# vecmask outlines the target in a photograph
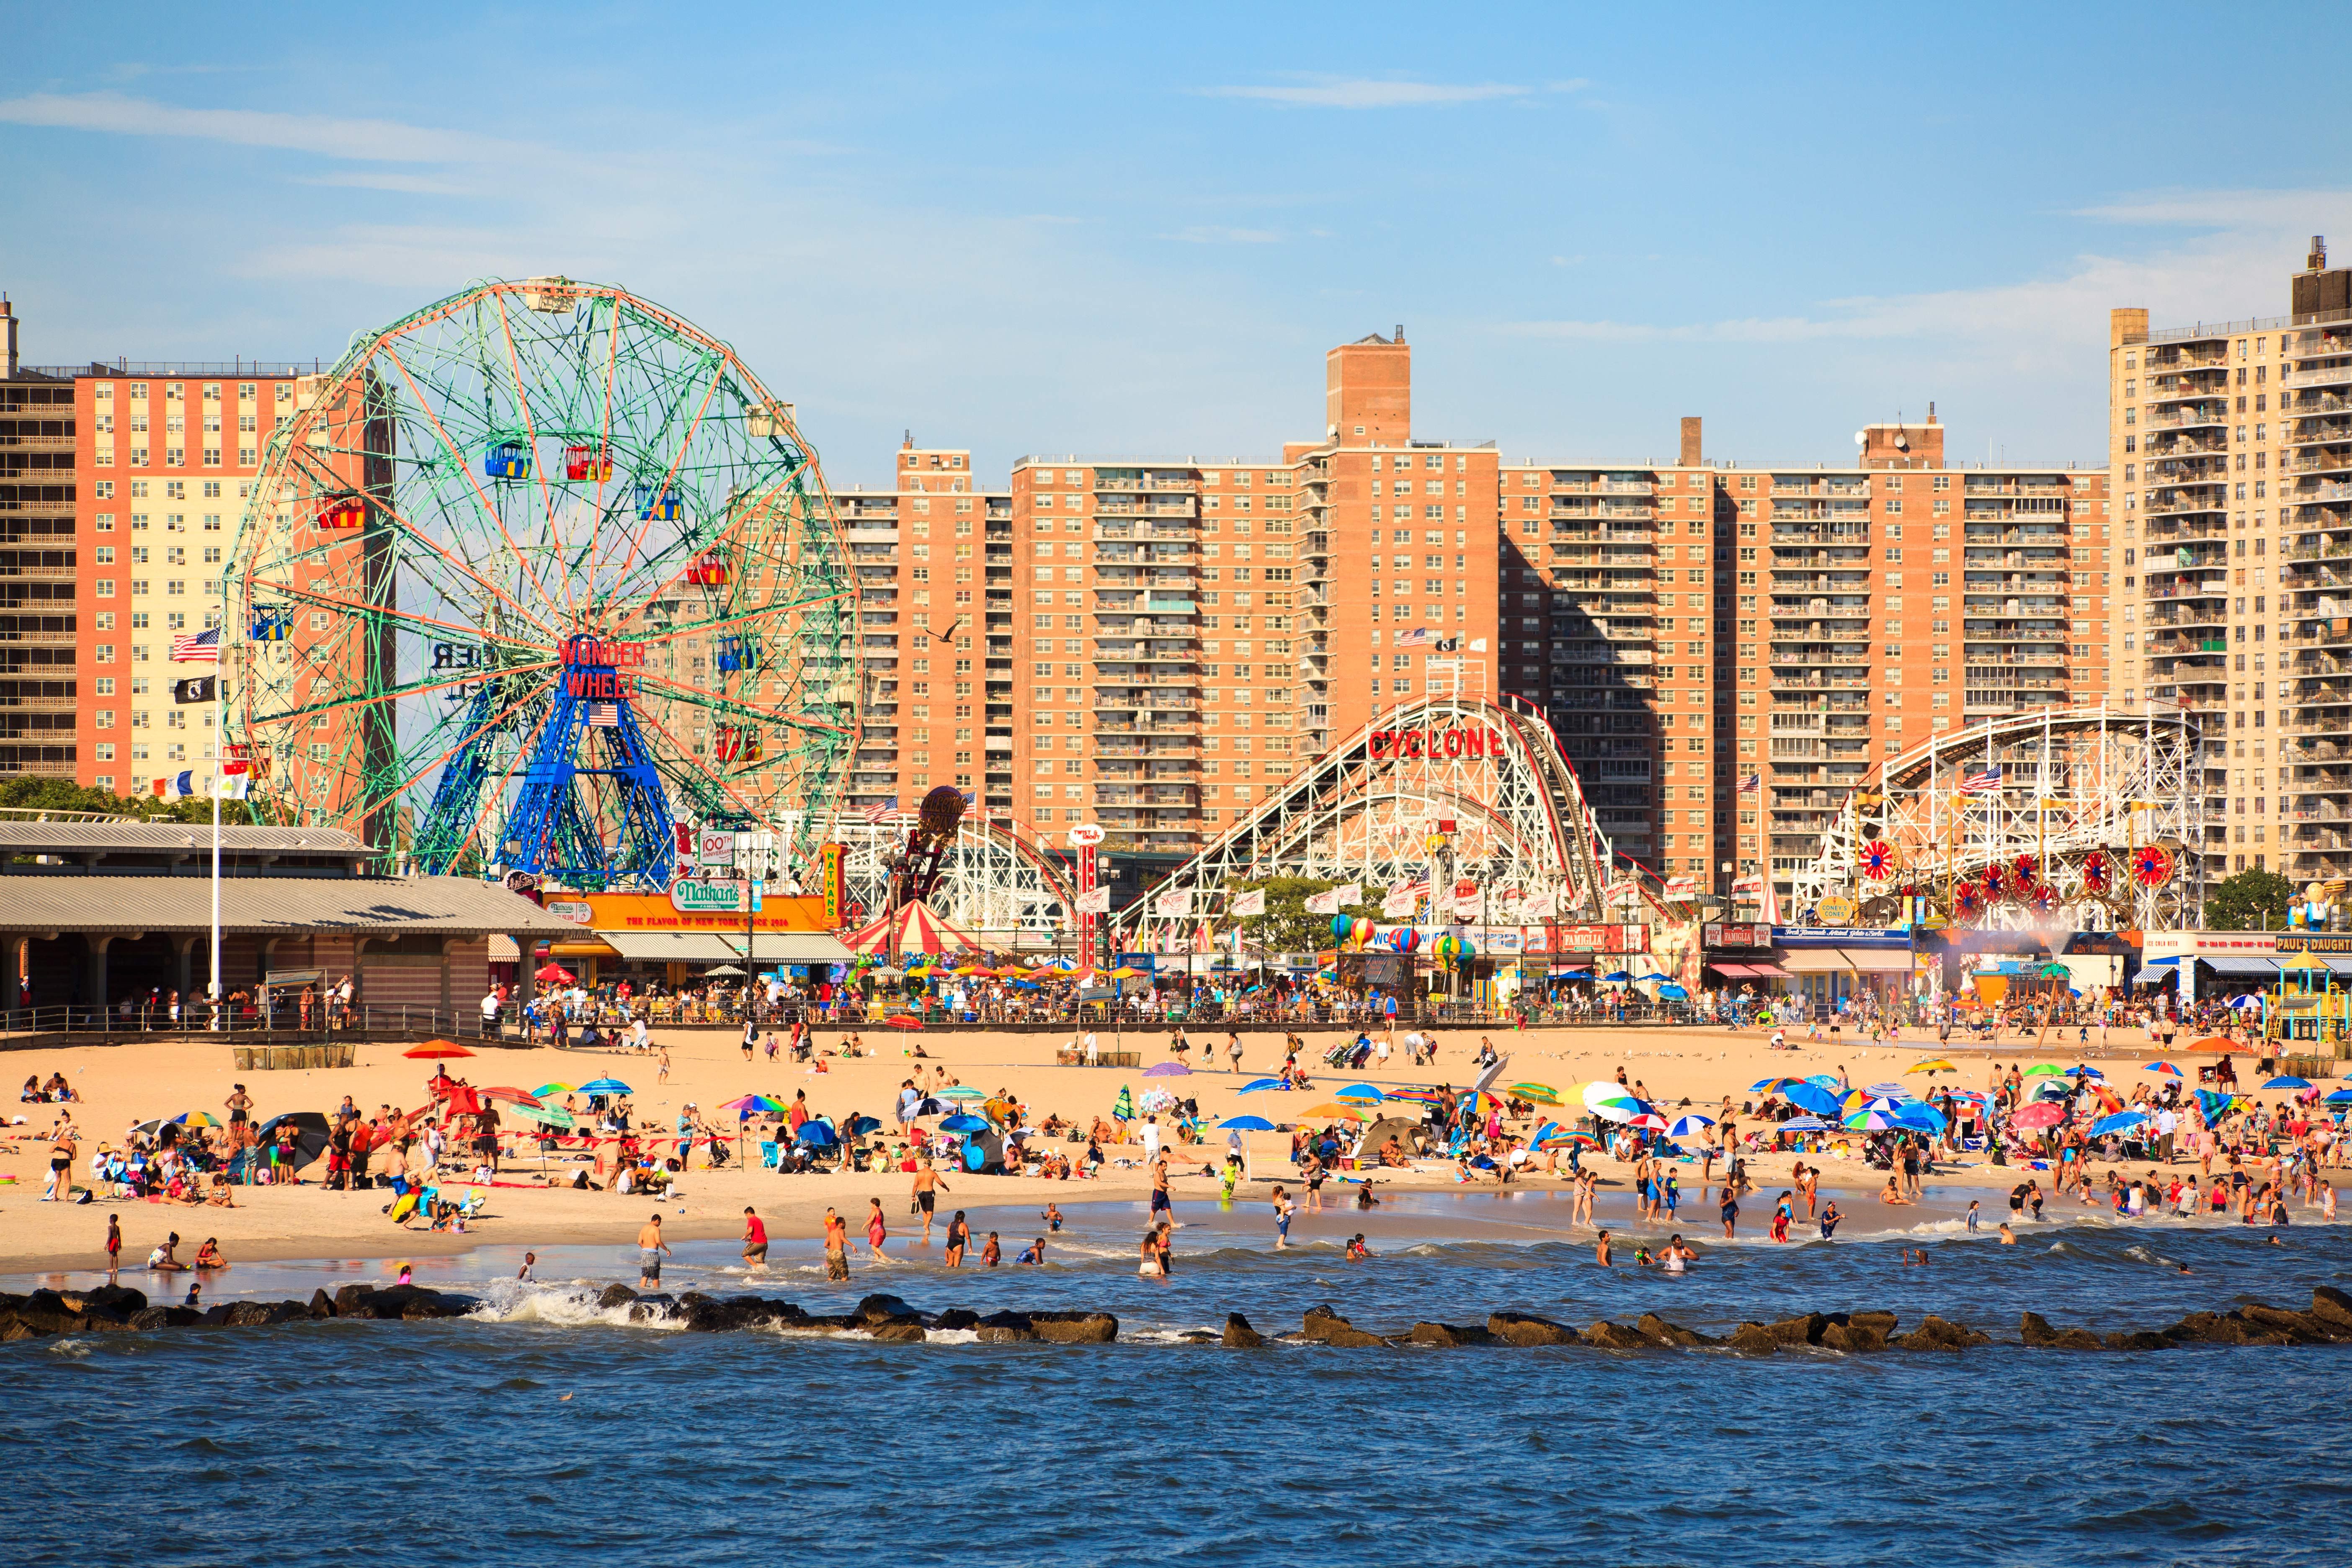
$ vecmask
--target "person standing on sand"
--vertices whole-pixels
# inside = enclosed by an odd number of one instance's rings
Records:
[[[866,1228],[866,1234],[870,1250],[877,1260],[884,1259],[883,1245],[888,1237],[880,1198],[869,1198],[871,1209]]]
[[[929,1246],[938,1191],[952,1191],[939,1176],[930,1159],[925,1158],[913,1178],[911,1191],[923,1222],[923,1246]]]
[[[656,1082],[667,1082],[669,1077],[671,1063],[667,1046],[661,1047],[658,1058],[656,1079]]]
[[[638,1232],[637,1244],[640,1250],[641,1267],[640,1289],[653,1289],[659,1286],[662,1255],[670,1250],[661,1233],[661,1215],[656,1211]]]
[[[849,1278],[846,1224],[832,1206],[827,1206],[824,1217],[824,1239],[826,1276],[830,1280],[845,1280]]]
[[[70,1202],[71,1189],[71,1168],[78,1152],[70,1120],[61,1119],[52,1142],[49,1163],[49,1186],[43,1201]]]

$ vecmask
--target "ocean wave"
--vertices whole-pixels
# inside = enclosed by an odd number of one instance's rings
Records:
[[[72,1339],[63,1339],[47,1347],[51,1353],[75,1359],[87,1358],[91,1352],[92,1346],[88,1342]]]
[[[478,1321],[567,1327],[593,1325],[674,1331],[684,1326],[664,1316],[650,1315],[633,1320],[630,1302],[607,1307],[600,1304],[601,1289],[585,1286],[554,1286],[507,1279],[495,1281],[485,1289],[480,1303],[469,1316]]]

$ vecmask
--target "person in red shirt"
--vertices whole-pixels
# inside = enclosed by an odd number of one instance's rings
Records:
[[[746,1264],[755,1268],[764,1268],[768,1247],[768,1236],[763,1223],[751,1206],[747,1205],[745,1211],[742,1256]]]

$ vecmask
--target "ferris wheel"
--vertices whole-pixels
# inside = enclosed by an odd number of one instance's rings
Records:
[[[257,805],[280,821],[351,827],[394,860],[428,873],[524,874],[572,889],[662,888],[672,879],[676,825],[809,824],[829,806],[856,731],[855,592],[818,462],[791,416],[727,345],[624,289],[558,279],[482,282],[360,340],[331,373],[298,381],[293,416],[274,434],[226,580],[226,758],[249,757]]]

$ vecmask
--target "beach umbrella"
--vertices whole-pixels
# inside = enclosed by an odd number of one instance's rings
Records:
[[[2211,1090],[2199,1089],[2195,1094],[2204,1119],[2209,1124],[2216,1121],[2229,1110],[2235,1102],[2234,1097]]]
[[[1221,1131],[1265,1131],[1275,1130],[1275,1124],[1266,1119],[1253,1115],[1244,1115],[1228,1119],[1216,1126]]]
[[[913,1015],[899,1013],[888,1016],[884,1020],[886,1026],[905,1029],[920,1029],[924,1027],[923,1022]]]
[[[1311,1108],[1300,1114],[1305,1118],[1330,1118],[1366,1121],[1366,1112],[1360,1107],[1334,1100]]]
[[[2323,1103],[2332,1105],[2340,1105],[2352,1104],[2352,1089],[2338,1089],[2323,1097]]]
[[[1622,984],[1630,982],[1633,978],[1629,972],[1621,970],[1612,972],[1601,977],[1603,983],[1615,984]]]
[[[581,1086],[579,1092],[598,1095],[627,1095],[634,1092],[629,1086],[618,1079],[608,1077],[593,1079]]]
[[[1288,1085],[1279,1078],[1260,1078],[1238,1088],[1236,1093],[1247,1093],[1265,1090],[1287,1089]]]
[[[1633,1096],[1625,1086],[1604,1080],[1596,1080],[1586,1085],[1581,1093],[1582,1101],[1589,1110],[1609,1121],[1622,1123],[1646,1111],[1649,1108]]]
[[[951,1103],[934,1097],[925,1097],[917,1101],[908,1114],[910,1120],[918,1120],[933,1116],[942,1116],[953,1113],[956,1109]]]
[[[323,1154],[331,1141],[331,1130],[324,1114],[313,1111],[295,1111],[273,1117],[257,1126],[255,1135],[257,1144],[264,1146],[275,1143],[279,1127],[290,1123],[296,1130],[296,1169],[306,1166]]]
[[[2258,1011],[2263,1006],[2263,1000],[2260,995],[2249,994],[2232,1000],[2229,1005],[2233,1010],[2247,1011]]]
[[[1816,1116],[1801,1116],[1787,1120],[1772,1125],[1772,1130],[1778,1131],[1821,1131],[1830,1128],[1833,1124]]]
[[[1696,1114],[1686,1114],[1675,1121],[1667,1130],[1669,1136],[1678,1140],[1697,1136],[1701,1130],[1715,1125],[1714,1119]]]
[[[2040,1102],[2021,1107],[2011,1118],[2012,1125],[2032,1129],[2054,1126],[2064,1119],[2064,1111],[2055,1103]]]
[[[534,973],[534,979],[542,983],[572,983],[576,977],[559,964],[551,962]]]
[[[2185,1049],[2193,1052],[2228,1052],[2243,1048],[2231,1040],[2221,1037],[2208,1037],[2191,1043]]]
[[[2105,1076],[2101,1069],[2085,1066],[2079,1066],[2074,1068],[2067,1068],[2062,1076],[2099,1079],[2104,1080]]]
[[[785,1104],[772,1097],[759,1094],[747,1094],[733,1100],[720,1103],[719,1109],[772,1113],[783,1113],[789,1109]]]
[[[1378,1104],[1384,1097],[1383,1092],[1377,1087],[1366,1082],[1349,1085],[1333,1091],[1334,1098],[1366,1104]]]
[[[1509,1093],[1538,1104],[1556,1106],[1561,1104],[1558,1090],[1551,1086],[1537,1083],[1518,1083],[1508,1086]]]
[[[221,1122],[208,1112],[198,1110],[184,1113],[172,1120],[183,1125],[198,1128],[212,1128],[221,1126]]]
[[[1941,1134],[1947,1124],[1946,1117],[1933,1107],[1917,1100],[1906,1100],[1899,1105],[1894,1114],[1898,1124],[1916,1130]]]
[[[883,1124],[877,1118],[867,1116],[860,1116],[852,1122],[849,1130],[851,1136],[859,1136],[880,1130]]]
[[[2184,1079],[2185,1075],[2179,1068],[2168,1061],[2156,1061],[2144,1064],[2144,1070],[2161,1076]]]
[[[829,1147],[838,1144],[838,1138],[832,1126],[821,1119],[813,1119],[804,1123],[795,1137],[795,1142],[813,1147]]]
[[[1171,1059],[1155,1064],[1145,1069],[1142,1075],[1147,1078],[1156,1078],[1191,1075],[1192,1069],[1182,1062]]]
[[[1797,1081],[1788,1085],[1783,1091],[1787,1100],[1802,1110],[1818,1115],[1832,1116],[1838,1114],[1840,1107],[1840,1097],[1836,1091],[1808,1081]]]
[[[1669,1127],[1669,1120],[1654,1111],[1649,1111],[1634,1117],[1626,1124],[1638,1129],[1663,1131]]]
[[[1751,1092],[1768,1094],[1780,1092],[1790,1086],[1805,1081],[1801,1079],[1786,1077],[1762,1079],[1751,1086]]]
[[[939,1098],[961,1101],[982,1101],[988,1098],[984,1092],[970,1087],[959,1085],[937,1091]]]
[[[576,1125],[576,1119],[559,1107],[517,1103],[513,1109],[516,1115],[545,1126],[560,1129],[568,1129]]]
[[[1135,1115],[1134,1104],[1129,1087],[1122,1084],[1112,1111],[1114,1119],[1121,1121],[1132,1120]]]
[[[1601,1148],[1601,1140],[1590,1133],[1580,1131],[1556,1131],[1532,1141],[1535,1147],[1547,1149],[1567,1147]]]
[[[2261,1086],[2263,1089],[2278,1089],[2299,1090],[2313,1087],[2309,1080],[2294,1075],[2282,1075],[2264,1081]]]
[[[1658,994],[1662,999],[1677,1000],[1687,1000],[1689,994],[1687,989],[1679,984],[1670,983],[1660,985]]]
[[[1529,1142],[1539,1146],[1545,1140],[1561,1133],[1565,1131],[1555,1121],[1546,1121],[1530,1134]]]
[[[2042,1063],[2027,1068],[2022,1076],[2028,1077],[2042,1076],[2062,1076],[2064,1070],[2054,1064]]]
[[[475,1052],[454,1042],[436,1038],[423,1043],[402,1052],[404,1058],[415,1059],[449,1059],[473,1057]]]
[[[538,1099],[543,1100],[551,1096],[576,1092],[576,1086],[557,1082],[551,1082],[541,1086],[531,1092]]]
[[[947,1117],[940,1122],[939,1130],[943,1132],[959,1133],[982,1132],[988,1130],[989,1124],[984,1119],[962,1112]]]
[[[1441,1098],[1436,1090],[1424,1088],[1409,1088],[1383,1091],[1384,1100],[1432,1104],[1438,1103]]]
[[[1863,1131],[1882,1131],[1900,1128],[1905,1124],[1898,1113],[1865,1105],[1846,1113],[1840,1118],[1842,1125],[1851,1130]]]
[[[518,1106],[535,1106],[540,1103],[539,1097],[517,1088],[500,1086],[484,1089],[478,1091],[482,1098],[509,1101]]]
[[[2119,1133],[2138,1126],[2148,1119],[2143,1111],[2126,1110],[2105,1116],[2094,1122],[2090,1130],[2092,1136],[2105,1136],[2111,1133]]]
[[[1922,1061],[1905,1070],[1906,1075],[1913,1074],[1958,1070],[1954,1064],[1946,1059],[1938,1058]]]
[[[1864,1092],[1874,1097],[1885,1097],[1900,1100],[1909,1098],[1909,1091],[1906,1086],[1893,1082],[1884,1082],[1868,1086]]]

